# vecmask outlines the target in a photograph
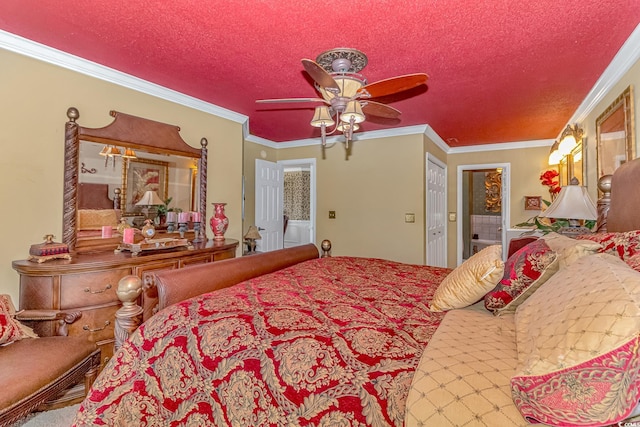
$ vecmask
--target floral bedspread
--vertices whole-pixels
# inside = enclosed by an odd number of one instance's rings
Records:
[[[437,286],[450,271],[449,269],[404,264],[372,258],[335,257],[316,259],[225,289],[188,300],[161,311],[142,325],[114,356],[96,381],[77,413],[74,425],[165,426],[402,426],[406,399],[413,374],[423,350],[445,314],[429,312],[427,305]]]

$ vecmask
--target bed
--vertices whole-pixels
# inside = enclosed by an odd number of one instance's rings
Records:
[[[448,425],[523,426],[535,423],[584,426],[611,425],[634,418],[640,392],[640,230],[639,217],[626,213],[640,210],[640,200],[628,200],[640,178],[640,159],[621,166],[613,177],[607,232],[572,239],[552,233],[525,245],[502,262],[499,247],[487,247],[454,270],[357,257],[321,257],[312,245],[155,274],[160,310],[136,330],[111,359],[77,412],[74,425],[348,426],[444,426]]]

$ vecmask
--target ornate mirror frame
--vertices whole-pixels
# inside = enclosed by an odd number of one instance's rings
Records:
[[[634,120],[633,91],[631,86],[628,86],[596,120],[596,132],[597,178],[611,174],[622,164],[635,158],[635,132],[633,120]]]
[[[110,111],[110,115],[115,118],[112,123],[102,128],[89,128],[80,126],[76,121],[79,117],[79,111],[74,107],[70,107],[67,111],[68,120],[65,126],[65,156],[63,210],[63,243],[66,243],[71,251],[75,249],[77,238],[77,222],[79,155],[80,140],[102,143],[106,145],[114,145],[127,148],[142,149],[151,153],[185,156],[198,159],[199,193],[199,202],[198,211],[201,215],[202,221],[200,230],[207,230],[204,223],[206,216],[207,159],[207,141],[205,137],[200,140],[201,149],[193,148],[183,140],[179,134],[180,127],[150,120],[115,111]]]

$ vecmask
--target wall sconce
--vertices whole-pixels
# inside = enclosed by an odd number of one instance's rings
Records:
[[[555,141],[550,150],[548,162],[549,166],[554,166],[560,164],[564,157],[568,156],[582,141],[583,135],[583,130],[577,127],[577,125],[571,125],[569,123],[560,136],[559,140]]]

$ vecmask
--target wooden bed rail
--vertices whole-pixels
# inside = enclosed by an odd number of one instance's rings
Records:
[[[213,292],[262,275],[274,272],[307,260],[318,258],[320,254],[314,243],[300,246],[237,258],[233,258],[215,262],[187,267],[182,269],[158,271],[154,275],[154,279],[158,292],[158,311],[168,306],[204,293]],[[138,303],[138,298],[142,292],[142,282],[139,277],[131,275],[122,278],[119,282],[116,293],[123,306],[115,313],[115,349],[117,350],[141,324],[143,309]],[[328,239],[321,243],[322,257],[330,257],[331,243]]]

